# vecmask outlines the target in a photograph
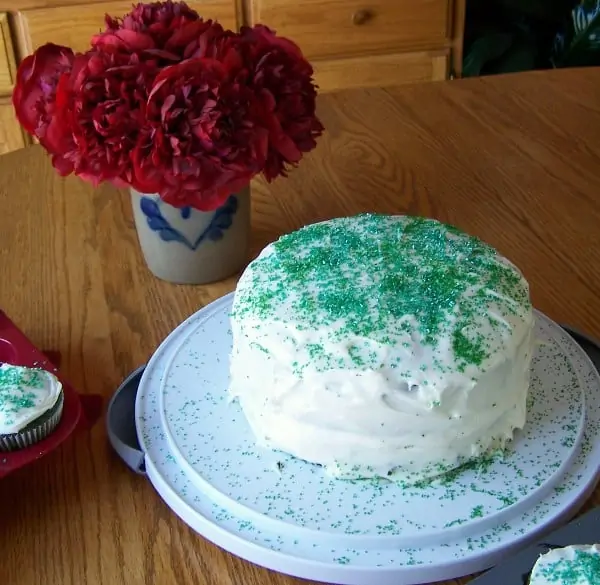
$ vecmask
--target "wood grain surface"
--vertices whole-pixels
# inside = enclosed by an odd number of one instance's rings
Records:
[[[447,79],[449,66],[449,50],[429,51],[408,52],[380,55],[363,56],[325,60],[314,60],[312,64],[314,68],[314,77],[321,93],[333,91],[338,91],[342,86],[344,89],[395,87],[405,84],[413,84],[430,81],[439,81]]]
[[[328,131],[313,154],[286,180],[254,184],[252,254],[283,233],[316,220],[365,211],[420,213],[453,223],[491,243],[520,266],[529,279],[535,305],[550,316],[600,338],[600,69],[585,69],[434,83],[391,90],[360,90],[322,97],[319,110]],[[147,360],[162,339],[189,314],[235,287],[235,279],[204,287],[177,286],[155,280],[145,268],[138,246],[128,197],[108,186],[95,190],[75,178],[59,179],[39,146],[0,157],[0,306],[41,348],[58,350],[63,354],[62,372],[79,391],[110,396],[126,373]],[[265,570],[230,556],[195,534],[167,508],[147,481],[130,473],[109,449],[102,420],[91,432],[79,435],[47,458],[0,481],[0,584],[15,585],[300,585],[305,582]],[[598,491],[589,503],[600,504]]]
[[[370,0],[366,3],[344,0],[251,0],[251,24],[264,23],[281,35],[294,39],[308,59],[329,58],[339,56],[347,57],[382,52],[396,52],[431,48],[442,49],[449,43],[451,9],[450,0],[421,0],[415,3],[411,0]]]
[[[130,0],[117,0],[113,1],[94,2],[75,7],[69,5],[44,7],[23,10],[13,14],[13,20],[19,55],[23,57],[30,54],[40,46],[49,42],[69,47],[75,51],[86,51],[90,46],[91,37],[103,29],[106,13],[117,18],[130,11],[134,3]],[[189,0],[188,5],[200,14],[205,14],[218,21],[226,28],[236,29],[238,25],[236,18],[236,7],[232,0]]]

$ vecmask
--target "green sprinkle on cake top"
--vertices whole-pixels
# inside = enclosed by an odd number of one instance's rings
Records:
[[[540,567],[539,573],[549,584],[556,585],[577,585],[600,584],[600,555],[596,552],[590,552],[583,550],[574,550],[574,559],[560,559]]]
[[[510,328],[509,322],[523,318],[531,311],[528,286],[520,272],[487,244],[455,228],[430,219],[417,217],[364,214],[310,225],[280,238],[253,262],[240,280],[232,313],[234,318],[254,317],[258,320],[294,321],[299,329],[327,328],[332,341],[351,336],[366,340],[364,344],[348,349],[356,366],[366,367],[375,362],[375,349],[369,346],[369,340],[381,345],[394,345],[407,336],[433,348],[449,340],[456,360],[455,367],[462,372],[468,366],[483,367],[485,361],[497,348],[493,333]],[[311,349],[312,356],[327,359],[327,346],[315,344]],[[490,314],[489,305],[496,307]]]

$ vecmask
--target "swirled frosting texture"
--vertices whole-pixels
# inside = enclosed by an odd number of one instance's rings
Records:
[[[532,572],[529,585],[598,585],[600,581],[600,544],[592,545],[574,545],[551,550],[539,558]]]
[[[10,434],[18,432],[53,407],[59,398],[62,391],[62,384],[53,374],[42,369],[0,364],[0,434]]]
[[[450,226],[425,218],[366,214],[313,224],[287,235],[265,248],[243,273],[236,290],[231,317],[233,346],[230,363],[230,395],[238,399],[259,444],[323,465],[331,475],[347,478],[383,476],[405,481],[415,481],[438,474],[488,450],[502,446],[525,421],[532,345],[533,317],[527,282],[517,268],[486,244]]]

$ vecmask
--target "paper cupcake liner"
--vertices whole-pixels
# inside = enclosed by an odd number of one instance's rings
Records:
[[[42,440],[52,432],[58,425],[62,417],[64,400],[64,395],[62,390],[58,399],[54,406],[48,412],[43,414],[36,420],[31,423],[22,430],[16,433],[4,435],[0,435],[0,451],[7,452],[25,448]]]

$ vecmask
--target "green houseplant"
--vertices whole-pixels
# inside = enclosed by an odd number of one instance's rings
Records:
[[[600,0],[491,0],[487,2],[472,0],[467,4],[467,17],[465,39],[465,55],[463,65],[463,75],[467,77],[557,67],[600,65]]]
[[[600,65],[600,0],[583,0],[580,4],[572,9],[571,16],[564,30],[557,33],[555,40],[551,57],[552,64],[556,67],[589,66]]]

